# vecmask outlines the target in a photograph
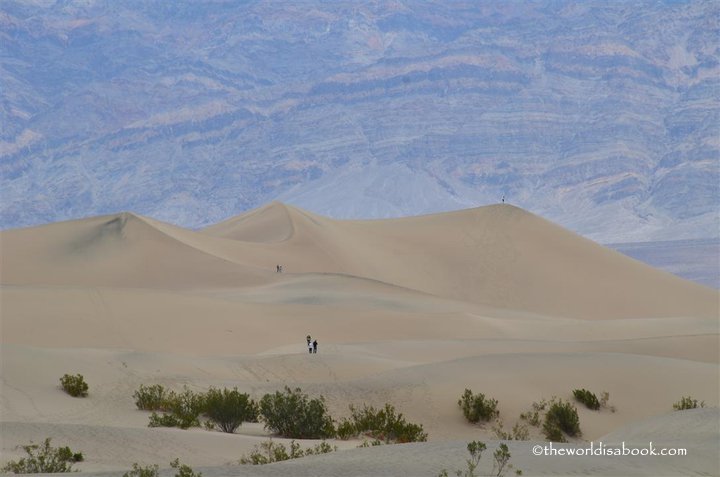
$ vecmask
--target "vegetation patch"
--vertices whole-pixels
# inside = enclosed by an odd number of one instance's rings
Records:
[[[596,395],[588,390],[584,389],[573,389],[573,395],[576,400],[584,404],[587,408],[593,410],[597,410],[601,408],[601,404]]]
[[[202,477],[202,472],[196,472],[189,466],[185,464],[180,463],[179,458],[177,458],[170,463],[170,466],[177,471],[174,477]]]
[[[482,393],[475,394],[469,389],[465,389],[464,393],[458,401],[458,405],[462,410],[463,414],[468,421],[472,423],[476,423],[482,420],[486,422],[491,420],[499,416],[499,412],[497,408],[498,401],[494,399],[488,398]]]
[[[123,474],[123,477],[159,477],[159,468],[158,464],[146,466],[141,466],[137,463],[132,463],[132,470],[127,472]]]
[[[401,413],[396,413],[395,408],[389,404],[385,404],[385,408],[379,409],[365,405],[360,410],[350,405],[351,418],[342,420],[338,426],[337,434],[339,438],[346,439],[360,435],[387,443],[425,442],[428,434],[424,432],[422,425],[415,424],[407,422]]]
[[[74,375],[65,374],[60,380],[61,386],[64,391],[70,395],[74,397],[86,397],[88,394],[88,384],[84,381],[84,377],[80,374]]]
[[[27,445],[20,446],[25,452],[28,455],[17,461],[11,461],[0,469],[4,473],[28,474],[37,473],[58,473],[73,472],[72,466],[76,463],[84,460],[83,454],[79,452],[74,452],[68,447],[62,447],[56,448],[51,446],[51,438],[46,438],[42,444],[37,444],[31,443]]]
[[[572,404],[561,399],[552,400],[545,415],[543,426],[543,431],[547,440],[558,442],[566,442],[565,435],[572,436],[577,436],[581,435],[577,410]]]
[[[241,464],[261,465],[313,455],[323,454],[333,452],[338,450],[337,446],[332,446],[324,441],[311,448],[303,450],[299,444],[293,440],[290,444],[290,449],[286,448],[282,443],[273,442],[272,439],[256,445],[253,451],[247,456],[243,456],[240,460]]]
[[[205,414],[213,426],[226,433],[234,433],[237,428],[244,422],[257,422],[259,411],[257,404],[245,393],[240,393],[235,387],[231,390],[227,389],[218,389],[212,388],[204,395],[204,402]]]
[[[684,410],[699,408],[704,408],[705,406],[704,401],[700,402],[696,399],[694,399],[690,396],[683,397],[677,402],[673,404],[673,409],[677,411]]]
[[[487,448],[485,443],[478,441],[473,441],[468,444],[467,449],[470,454],[470,458],[466,460],[466,470],[457,470],[453,473],[458,477],[479,477],[480,474],[476,472],[481,460],[482,454]],[[493,467],[490,475],[501,477],[505,476],[506,472],[514,467],[510,464],[511,454],[508,447],[505,443],[500,443],[498,447],[493,454]],[[438,475],[438,477],[448,477],[448,471],[444,468]],[[516,475],[522,475],[522,471],[518,469],[515,472]]]
[[[510,431],[505,431],[503,422],[500,420],[492,429],[496,436],[500,440],[515,440],[522,441],[529,440],[529,430],[527,425],[521,422],[517,422]]]
[[[140,385],[139,389],[134,392],[133,396],[136,407],[141,410],[154,411],[169,411],[169,400],[170,394],[161,384],[156,384],[152,385]]]
[[[329,414],[323,397],[311,399],[298,388],[293,390],[286,386],[283,392],[278,391],[273,394],[265,394],[260,401],[260,413],[267,429],[281,436],[291,438],[308,438],[313,439],[334,437],[336,433],[332,418]]]
[[[165,401],[162,408],[168,411],[161,414],[153,412],[150,417],[149,427],[178,427],[182,429],[200,426],[199,416],[206,410],[205,395],[201,393],[196,393],[186,388],[180,393],[170,391],[166,393]]]

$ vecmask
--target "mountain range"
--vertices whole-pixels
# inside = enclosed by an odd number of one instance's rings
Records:
[[[550,219],[585,236],[604,243],[717,238],[720,171],[720,4],[712,1],[670,2],[459,2],[426,1],[349,2],[189,1],[162,2],[94,0],[49,2],[1,0],[0,17],[0,227],[5,229],[128,210],[186,227],[200,228],[275,199],[335,218],[378,218],[422,214],[507,201]]]

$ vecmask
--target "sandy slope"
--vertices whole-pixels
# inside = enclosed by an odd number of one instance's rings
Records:
[[[489,426],[472,426],[464,421],[455,402],[466,386],[498,399],[506,429],[535,401],[554,396],[570,399],[573,387],[609,392],[617,412],[579,410],[584,439],[656,441],[672,436],[690,449],[692,458],[629,459],[609,458],[571,459],[533,458],[530,443],[512,443],[513,459],[526,475],[660,475],[717,474],[717,409],[673,414],[672,403],[688,393],[712,406],[719,405],[718,293],[634,262],[512,206],[496,206],[433,216],[384,221],[337,222],[276,203],[196,233],[129,213],[0,233],[0,279],[1,357],[0,430],[3,461],[19,456],[16,445],[49,437],[86,453],[83,472],[124,471],[134,462],[167,464],[175,456],[203,469],[204,475],[436,475],[441,467],[459,467],[465,458],[463,442],[478,438],[491,442],[496,438]],[[132,392],[141,384],[157,383],[173,387],[235,386],[257,397],[286,385],[299,386],[313,395],[324,394],[335,417],[346,415],[348,403],[393,404],[411,420],[422,423],[430,435],[430,443],[356,450],[357,441],[339,442],[343,452],[260,468],[240,467],[232,463],[269,435],[260,425],[244,425],[236,436],[202,430],[147,429],[147,413],[134,410]],[[91,387],[88,399],[72,399],[57,388],[58,377],[67,372],[84,374]],[[320,354],[309,357],[303,347],[307,332],[320,339]],[[274,273],[279,262],[288,273]],[[541,440],[540,431],[532,430],[531,438]]]

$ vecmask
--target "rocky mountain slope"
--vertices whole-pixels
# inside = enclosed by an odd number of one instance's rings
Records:
[[[401,216],[496,203],[504,193],[508,200],[598,241],[612,242],[713,237],[718,235],[720,120],[719,4],[710,1],[624,4],[551,2],[480,4],[473,2],[210,2],[178,1],[160,5],[139,1],[36,2],[3,0],[0,5],[0,227],[7,228],[128,210],[193,228],[212,223],[275,198],[336,218]]]

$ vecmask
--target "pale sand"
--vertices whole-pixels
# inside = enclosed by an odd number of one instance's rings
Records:
[[[455,402],[466,387],[496,398],[507,430],[534,401],[555,396],[571,399],[574,387],[608,392],[617,412],[578,409],[583,436],[571,444],[584,447],[584,439],[688,447],[689,457],[655,458],[605,457],[565,458],[533,457],[529,449],[543,438],[537,428],[531,432],[532,442],[511,442],[512,461],[528,475],[718,475],[719,293],[655,270],[579,237],[512,206],[494,206],[440,215],[383,221],[335,221],[280,204],[273,204],[196,233],[129,213],[1,232],[0,292],[2,387],[0,406],[1,463],[20,456],[16,445],[53,437],[56,444],[83,451],[88,460],[78,466],[84,473],[125,472],[133,462],[167,464],[177,456],[208,475],[436,475],[441,468],[460,469],[466,457],[465,443],[476,438],[497,445],[489,425],[473,426],[465,422]],[[299,386],[311,395],[324,395],[335,417],[346,416],[348,403],[393,404],[413,422],[423,423],[431,442],[357,450],[358,441],[338,442],[341,452],[262,467],[233,465],[269,434],[258,424],[244,424],[235,436],[205,430],[147,429],[147,413],[134,409],[132,393],[142,383],[203,390],[210,386],[234,386],[257,397],[286,385]],[[82,373],[91,387],[87,399],[70,398],[57,387],[63,373]],[[706,402],[710,409],[673,413],[671,404],[687,393]],[[321,342],[319,355],[308,356],[303,338],[310,332]],[[275,264],[283,265],[287,273],[275,274]]]

